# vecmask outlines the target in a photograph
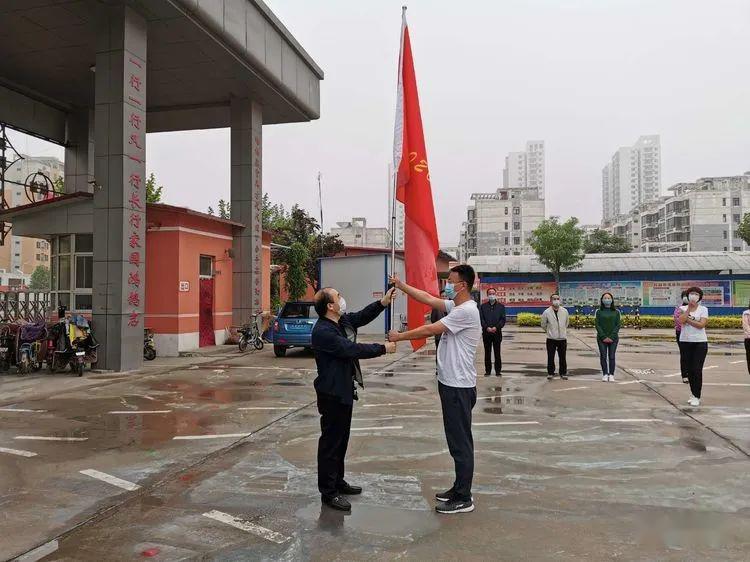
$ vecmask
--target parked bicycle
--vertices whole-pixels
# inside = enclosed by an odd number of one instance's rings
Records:
[[[240,352],[245,352],[251,344],[256,350],[263,350],[264,344],[258,325],[258,320],[262,313],[258,311],[253,317],[252,321],[248,324],[242,326],[238,331],[240,335],[239,340],[239,348]]]

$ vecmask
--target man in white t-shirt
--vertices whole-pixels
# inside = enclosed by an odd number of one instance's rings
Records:
[[[436,322],[402,333],[392,330],[389,334],[389,341],[416,340],[438,335],[442,338],[437,351],[438,377],[438,388],[441,401],[445,433],[450,453],[454,461],[456,476],[453,486],[447,492],[437,494],[436,498],[440,503],[435,507],[438,513],[466,513],[474,510],[471,492],[474,468],[474,455],[473,438],[471,430],[472,410],[476,402],[476,370],[474,361],[477,345],[481,335],[481,322],[478,308],[471,295],[476,273],[470,265],[460,265],[451,269],[445,288],[445,295],[449,300],[442,300],[402,282],[395,276],[390,281],[410,297],[437,310],[447,312],[446,316]]]

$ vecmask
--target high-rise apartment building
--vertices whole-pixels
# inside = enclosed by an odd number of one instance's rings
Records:
[[[48,241],[26,237],[14,236],[12,230],[10,235],[6,237],[4,246],[0,246],[0,269],[10,272],[21,271],[25,274],[30,275],[38,265],[50,267],[50,247]],[[63,162],[55,157],[25,156],[6,171],[5,199],[9,207],[16,207],[32,203],[27,197],[25,188],[17,184],[23,184],[29,176],[37,172],[41,172],[53,181],[63,176],[64,170]]]
[[[459,258],[462,262],[474,255],[520,255],[534,253],[528,243],[532,232],[545,218],[545,201],[539,198],[535,189],[527,188],[515,189],[500,189],[491,193],[474,193],[471,197],[473,204],[467,208],[467,220],[462,225],[459,246]]]
[[[621,215],[628,215],[635,207],[659,198],[661,189],[661,156],[659,135],[647,135],[639,138],[633,146],[619,148],[602,170],[602,192],[603,220],[607,221]]]
[[[337,227],[330,228],[330,234],[339,236],[344,245],[349,246],[379,248],[387,248],[391,247],[391,239],[389,229],[381,227],[368,227],[366,218],[362,217],[353,217],[351,221],[341,222],[337,222]]]
[[[521,152],[510,152],[505,159],[505,166],[503,172],[503,187],[507,189],[512,188],[527,188],[535,190],[539,199],[544,199],[545,189],[545,151],[544,140],[526,141],[526,150]]]
[[[668,189],[671,195],[658,198],[635,207],[629,214],[621,215],[603,224],[603,228],[627,240],[635,252],[733,251],[748,251],[748,246],[737,234],[737,230],[745,214],[750,213],[750,172],[737,176],[699,178],[694,182],[678,183]]]

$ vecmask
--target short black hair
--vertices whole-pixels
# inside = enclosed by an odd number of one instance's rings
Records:
[[[681,298],[684,298],[688,296],[688,292],[687,290],[683,290],[681,294]]]
[[[550,296],[550,301],[553,297],[557,296],[556,297],[560,298],[560,295],[557,293],[552,293]]]
[[[490,290],[495,291],[496,294],[497,292],[497,291],[495,287],[488,287],[486,291],[488,294]]]
[[[474,269],[470,265],[463,264],[452,267],[449,272],[453,272],[458,273],[460,280],[466,282],[469,292],[473,289],[474,284],[476,275]]]
[[[334,302],[331,296],[331,287],[324,287],[315,294],[314,299],[314,308],[319,317],[324,317],[327,313],[327,305]]]
[[[699,302],[702,301],[704,294],[701,288],[697,287],[698,286],[695,286],[691,287],[686,290],[686,294],[695,293],[699,294]]]

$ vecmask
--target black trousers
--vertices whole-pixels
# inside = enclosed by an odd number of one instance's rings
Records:
[[[499,333],[490,334],[485,332],[483,335],[485,373],[489,375],[492,371],[492,354],[494,354],[495,370],[495,374],[500,374],[502,370],[501,347],[502,338]]]
[[[567,340],[546,339],[547,357],[547,371],[550,376],[555,373],[555,353],[557,353],[559,360],[559,374],[563,375],[567,374],[566,350],[567,350]]]
[[[676,330],[676,338],[679,350],[680,356],[680,363],[681,375],[683,379],[688,378],[688,371],[687,362],[683,352],[683,345],[680,340],[680,336],[681,332]]]
[[[318,468],[318,487],[322,497],[328,499],[337,495],[337,490],[344,480],[345,464],[345,457],[349,441],[353,406],[342,404],[338,397],[325,394],[317,393],[317,404],[320,415],[321,435],[319,439],[317,456]]]
[[[438,382],[438,388],[441,401],[445,434],[450,453],[454,461],[456,477],[452,488],[457,498],[464,501],[470,501],[474,467],[474,446],[471,428],[472,418],[472,410],[476,402],[476,387],[468,388],[451,387]]]
[[[750,339],[745,339],[744,342],[746,353],[746,357],[748,369],[748,373],[750,374]]]
[[[703,368],[707,353],[708,347],[708,342],[682,342],[682,354],[685,359],[690,388],[693,396],[697,398],[701,397],[702,386]]]

